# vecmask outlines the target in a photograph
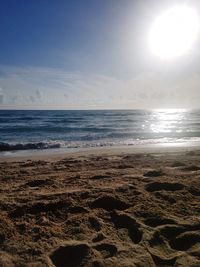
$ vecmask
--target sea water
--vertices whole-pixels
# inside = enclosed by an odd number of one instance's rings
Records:
[[[157,144],[192,143],[200,143],[200,110],[194,110],[166,109],[168,110],[73,110],[44,110],[40,111],[22,110],[0,110],[0,153],[7,151],[54,149],[77,149],[95,147],[127,146]]]

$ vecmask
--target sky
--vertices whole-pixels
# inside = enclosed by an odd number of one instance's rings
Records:
[[[189,108],[200,108],[200,42],[199,37],[190,52],[171,61],[164,61],[154,55],[150,51],[147,38],[151,23],[159,13],[169,7],[184,2],[184,0],[157,1],[153,0],[28,0],[0,0],[0,109],[116,109]],[[196,0],[186,0],[187,5],[194,7],[200,15],[200,3]]]

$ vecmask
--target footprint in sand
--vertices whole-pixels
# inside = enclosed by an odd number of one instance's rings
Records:
[[[190,249],[192,247],[199,243],[200,246],[200,234],[194,231],[192,232],[185,232],[176,237],[169,242],[170,245],[173,249],[181,251],[186,251]]]
[[[200,170],[200,167],[195,165],[190,165],[192,166],[187,166],[182,168],[181,170],[186,171],[196,171]]]
[[[200,233],[196,231],[189,231],[198,229],[198,225],[191,226],[191,225],[187,226],[179,225],[163,225],[158,227],[157,227],[150,241],[150,247],[149,251],[156,265],[161,266],[174,266],[176,260],[182,256],[182,252],[195,248],[199,247],[200,239]]]
[[[117,229],[119,229],[124,228],[128,230],[128,234],[133,243],[138,244],[142,240],[143,232],[139,229],[139,225],[136,221],[135,219],[130,216],[126,214],[118,214],[114,212],[111,215],[111,220],[114,224]]]
[[[42,212],[50,212],[53,214],[57,214],[58,212],[59,211],[64,210],[66,211],[71,204],[69,199],[65,199],[67,200],[58,200],[46,202],[36,202],[28,203],[24,205],[20,206],[16,208],[10,213],[10,217],[15,218],[17,218],[23,216],[27,214],[31,214],[36,215],[40,214]]]
[[[89,179],[96,180],[100,180],[112,178],[112,176],[108,175],[95,175],[93,176]]]
[[[156,266],[174,266],[174,265],[179,254],[178,252],[173,251],[169,245],[160,234],[158,231],[154,232],[153,236],[150,241],[150,248],[148,249]]]
[[[159,190],[171,191],[175,191],[182,190],[184,187],[184,185],[180,183],[176,183],[162,182],[152,182],[154,183],[150,183],[145,186],[145,188],[148,192],[161,191]]]
[[[94,208],[100,208],[104,209],[108,211],[117,210],[124,210],[128,208],[130,206],[127,203],[119,199],[112,196],[106,195],[105,195],[98,198],[91,203],[90,204],[91,207]]]
[[[83,266],[81,265],[85,262],[86,263],[90,255],[90,247],[85,243],[70,243],[63,246],[61,246],[53,252],[50,256],[50,258],[53,264],[57,267],[74,267]]]
[[[142,175],[146,177],[152,177],[150,178],[157,177],[164,175],[164,173],[160,170],[151,170],[147,172]]]
[[[185,163],[178,161],[176,161],[172,163],[171,166],[173,168],[184,167],[185,165]]]
[[[152,227],[156,227],[161,225],[170,224],[175,224],[177,223],[173,220],[168,218],[158,217],[160,216],[156,216],[154,217],[150,217],[146,219],[144,219],[144,223],[149,226]]]
[[[26,183],[25,185],[31,187],[35,187],[48,186],[53,184],[53,181],[52,181],[48,179],[35,179],[37,180],[32,180]]]
[[[95,267],[98,266],[104,266],[101,260],[104,259],[112,257],[116,254],[118,250],[116,246],[112,244],[108,243],[101,243],[90,246],[86,243],[79,243],[75,241],[72,241],[68,243],[59,247],[54,251],[51,253],[49,257],[54,266],[59,267],[70,267],[91,266]],[[95,258],[98,257],[99,259]]]

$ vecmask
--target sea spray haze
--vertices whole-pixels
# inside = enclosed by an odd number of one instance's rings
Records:
[[[62,148],[78,149],[88,147],[111,146],[125,145],[148,144],[187,143],[200,141],[200,110],[191,111],[181,110],[127,110],[71,111],[13,111],[0,111],[0,151],[24,150],[35,149]]]

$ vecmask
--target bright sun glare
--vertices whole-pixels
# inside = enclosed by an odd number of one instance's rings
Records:
[[[158,16],[153,23],[149,33],[149,45],[152,53],[158,56],[163,59],[172,59],[178,56],[182,55],[191,49],[194,43],[197,38],[199,29],[199,19],[197,13],[193,8],[183,5],[181,6],[175,6],[165,11]]]

